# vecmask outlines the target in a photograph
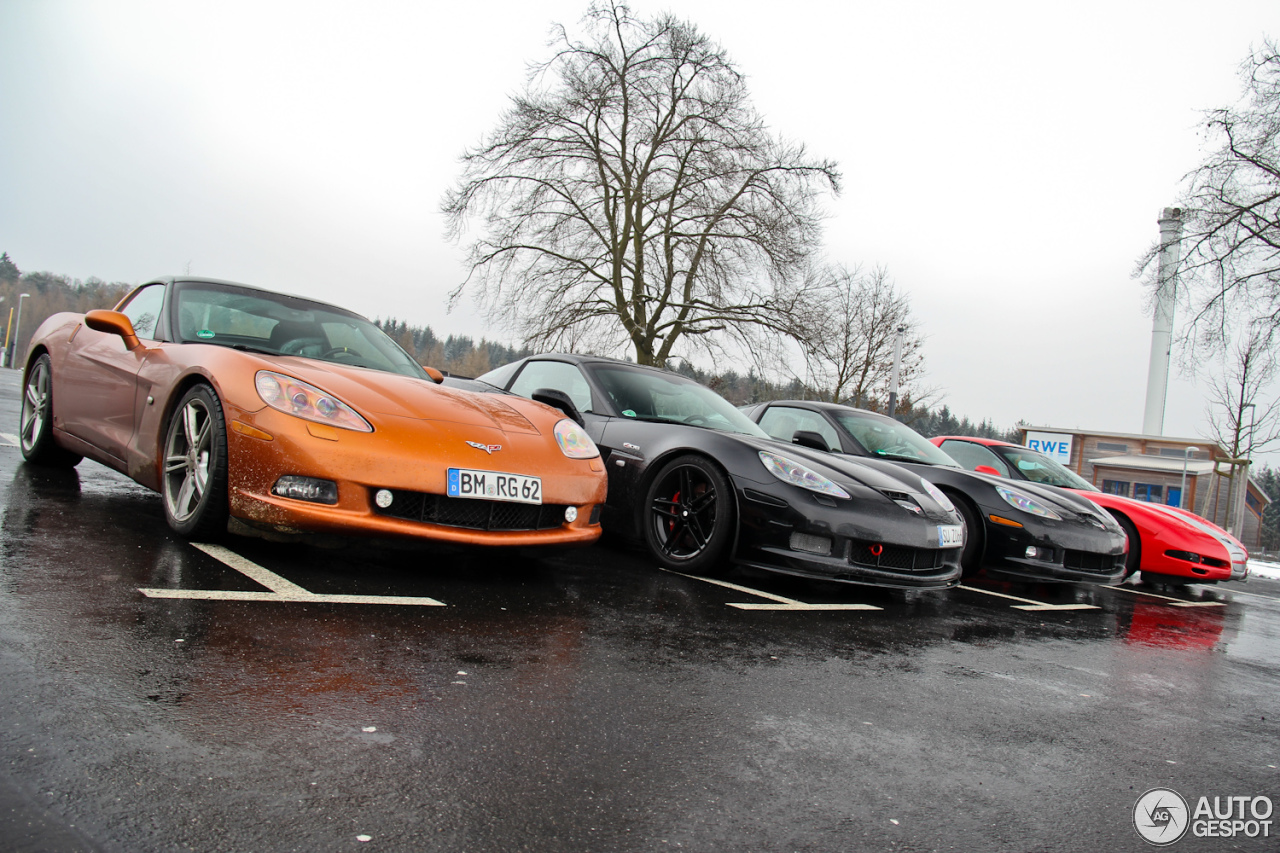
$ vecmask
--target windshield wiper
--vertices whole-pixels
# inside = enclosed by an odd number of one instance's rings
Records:
[[[935,464],[921,457],[892,453],[884,451],[875,451],[877,457],[881,458],[905,461],[916,463],[931,465]]]
[[[244,344],[225,344],[230,348],[240,351],[277,356],[282,354],[277,351],[265,349]]]

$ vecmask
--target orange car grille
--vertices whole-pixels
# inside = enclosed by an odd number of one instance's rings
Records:
[[[477,499],[452,498],[447,496],[407,491],[392,490],[393,500],[387,508],[381,508],[371,502],[376,513],[397,518],[446,526],[491,531],[524,531],[553,529],[561,526],[565,519],[565,506],[552,504],[536,505]]]

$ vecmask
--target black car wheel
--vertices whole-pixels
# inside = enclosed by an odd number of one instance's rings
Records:
[[[971,577],[977,574],[982,568],[981,563],[985,530],[977,510],[966,500],[956,497],[953,502],[963,519],[965,528],[965,542],[961,556],[962,577]]]
[[[1113,515],[1114,519],[1124,531],[1128,541],[1128,549],[1125,560],[1124,579],[1129,578],[1139,570],[1141,561],[1141,541],[1135,526],[1129,518],[1118,515]]]
[[[684,455],[664,464],[650,483],[643,506],[643,526],[645,542],[650,551],[664,567],[696,573],[710,573],[720,568],[732,536],[734,505],[730,484],[726,475],[707,458],[695,455]]]
[[[224,416],[217,396],[208,385],[197,385],[190,389],[177,406],[167,428],[164,447],[162,488],[166,518],[172,529],[184,537],[200,540],[219,539],[225,532],[229,513],[227,491],[227,446]]]
[[[24,458],[33,463],[57,467],[73,467],[81,461],[82,456],[70,452],[57,445],[52,434],[52,380],[51,359],[47,353],[39,356],[29,369],[24,387],[23,400],[20,418],[20,446]]]

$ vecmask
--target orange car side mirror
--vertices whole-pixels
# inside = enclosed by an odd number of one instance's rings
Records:
[[[88,312],[85,316],[85,324],[93,330],[120,336],[128,350],[133,350],[141,345],[130,320],[126,314],[110,310],[96,309]]]
[[[986,474],[999,477],[999,476],[1003,476],[1000,471],[993,467],[985,465],[979,465],[974,468],[975,472]]]
[[[437,384],[442,383],[444,378],[443,373],[434,367],[423,365],[422,367],[432,381]]]

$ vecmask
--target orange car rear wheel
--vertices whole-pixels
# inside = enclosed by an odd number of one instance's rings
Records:
[[[168,425],[164,444],[162,490],[166,518],[172,529],[187,539],[214,540],[225,534],[229,511],[226,425],[222,409],[215,391],[202,383],[191,388],[178,403]]]
[[[72,467],[79,463],[83,457],[72,453],[57,445],[52,433],[52,378],[51,359],[45,352],[37,358],[28,372],[24,388],[22,408],[20,418],[20,441],[21,451],[25,459],[36,464],[58,467]]]

